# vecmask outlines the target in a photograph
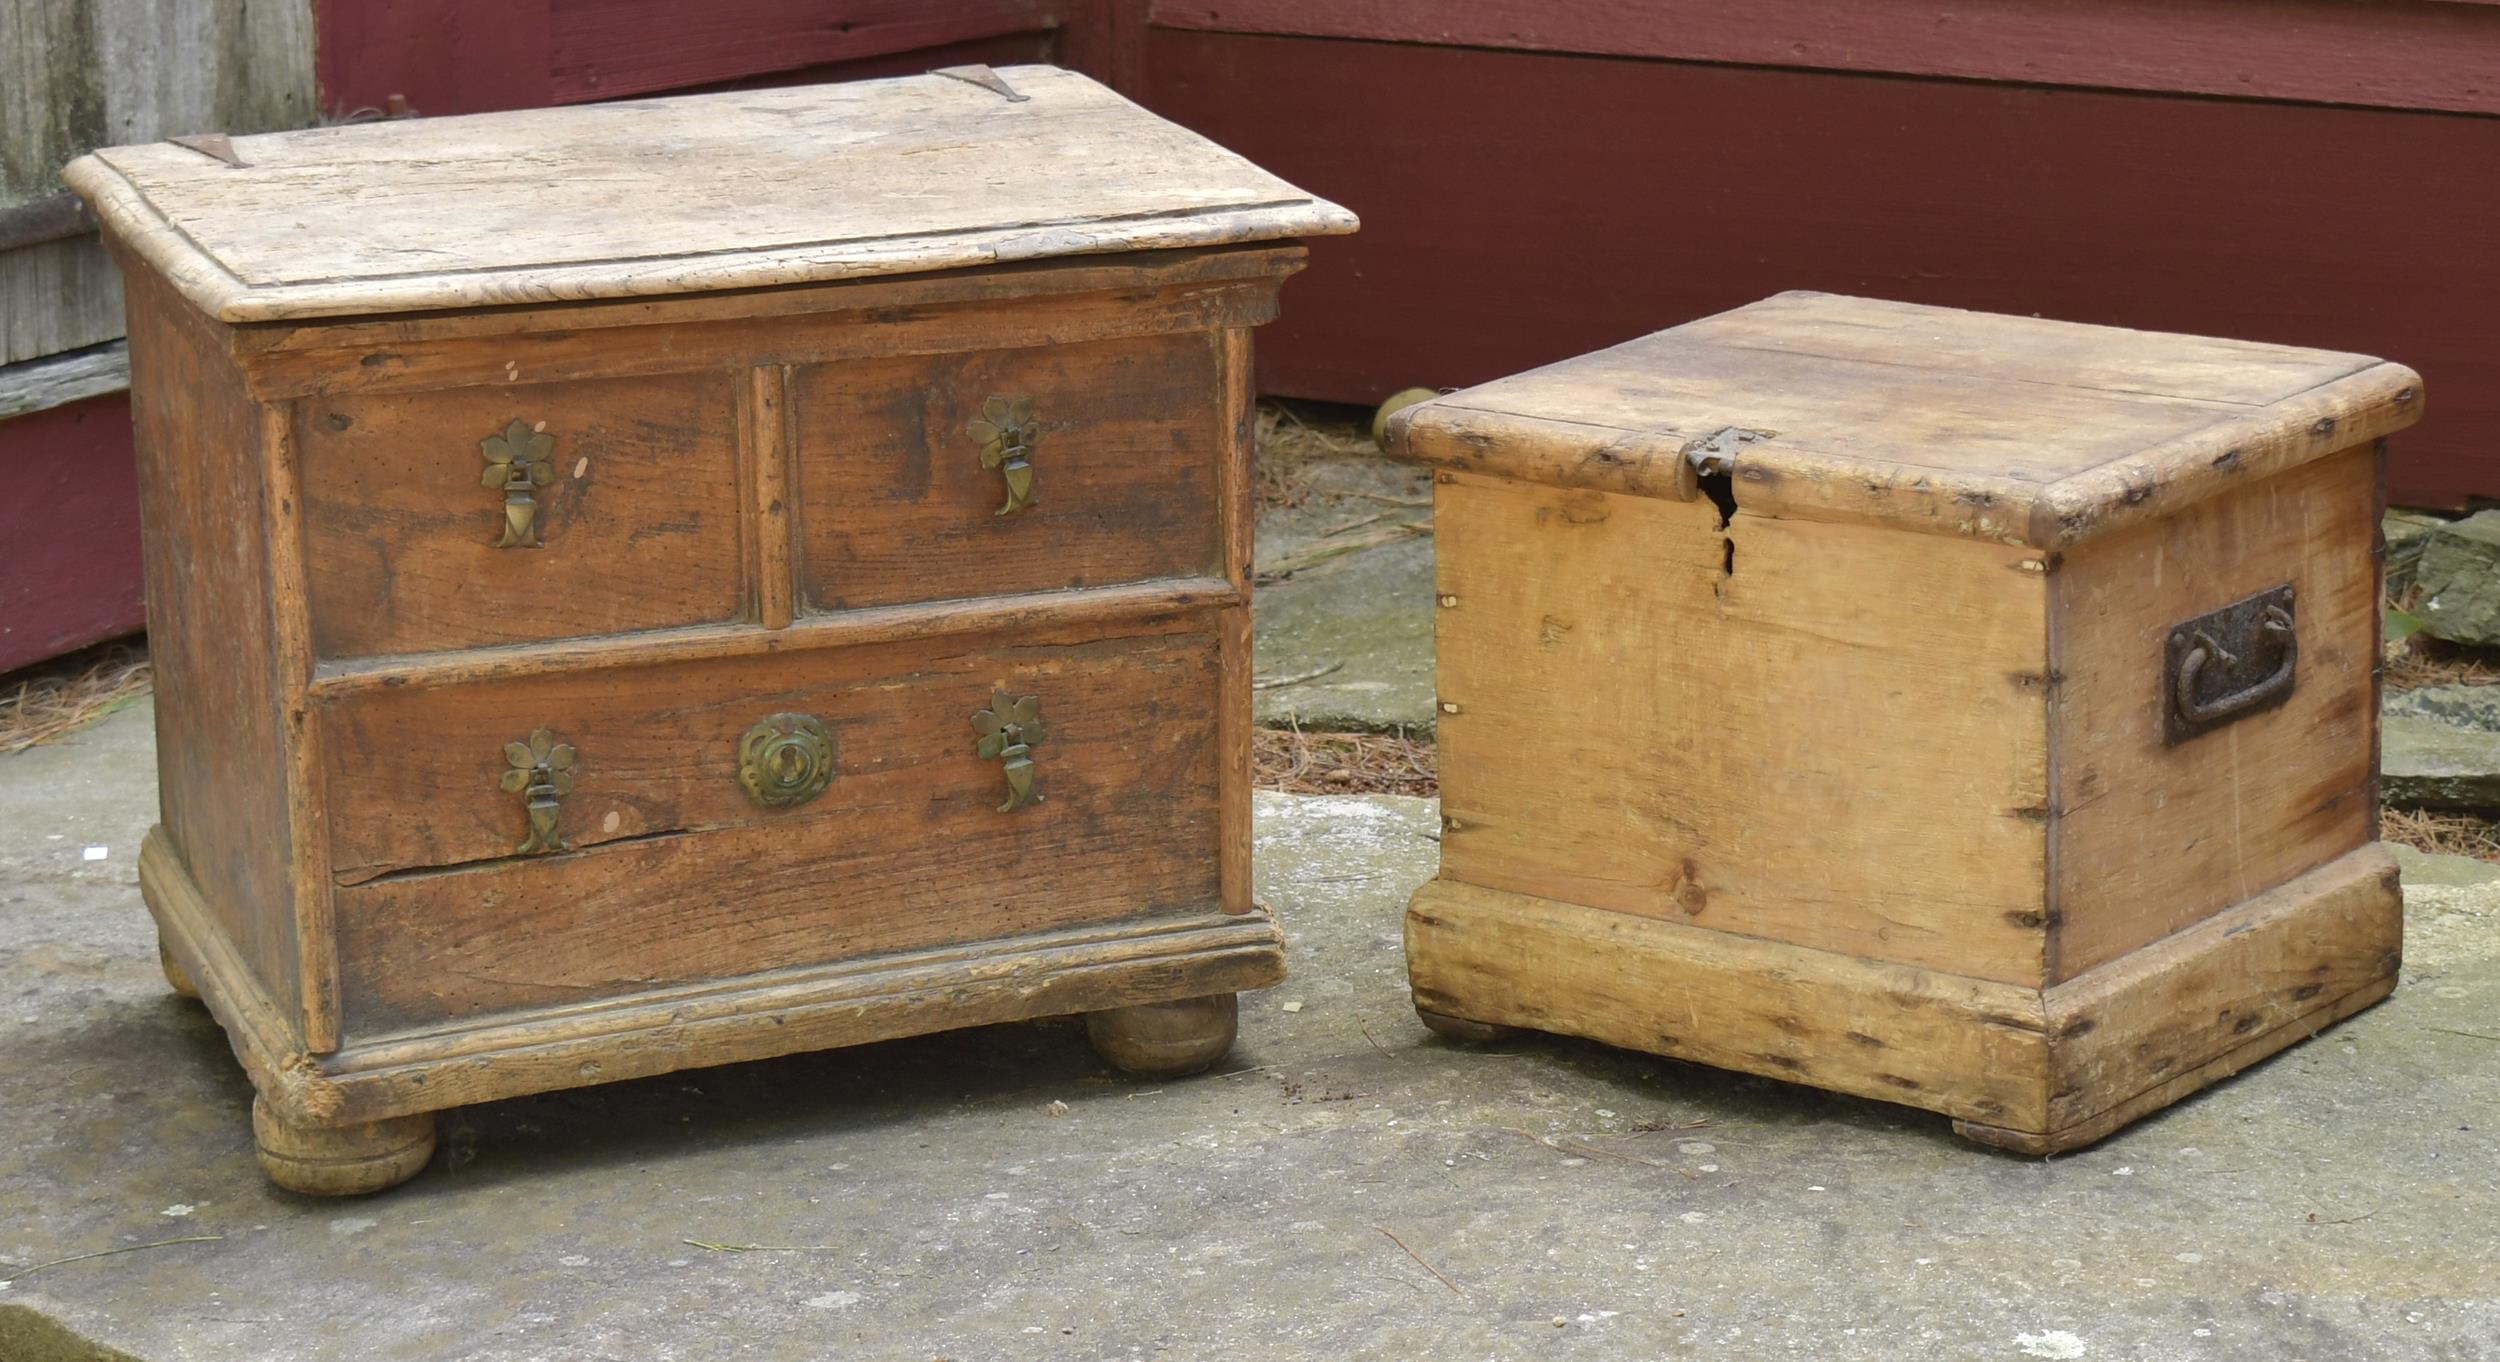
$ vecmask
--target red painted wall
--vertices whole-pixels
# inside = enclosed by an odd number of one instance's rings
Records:
[[[2500,134],[2496,117],[1154,27],[1145,36],[1143,102],[1362,216],[1360,235],[1316,244],[1309,273],[1289,287],[1282,320],[1261,334],[1260,383],[1271,391],[1367,403],[1405,387],[1472,384],[1796,287],[2365,352],[2410,363],[2426,376],[2427,419],[2393,443],[2397,496],[2427,505],[2500,490]]]
[[[91,398],[0,423],[0,538],[0,673],[140,629],[143,619],[136,469],[129,402],[124,394]]]

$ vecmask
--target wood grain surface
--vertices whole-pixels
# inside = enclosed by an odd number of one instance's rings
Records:
[[[2053,980],[2073,977],[2352,851],[2375,838],[2375,678],[2379,647],[2375,457],[2365,445],[2087,544],[2062,558],[2052,587],[2055,753]],[[2163,737],[2164,642],[2172,626],[2286,582],[2294,587],[2298,648],[2294,688],[2287,703],[2172,746]]]
[[[295,427],[302,449],[309,579],[317,647],[324,658],[423,652],[730,621],[743,616],[740,492],[732,407],[741,374],[715,372],[557,385],[527,383],[404,395],[319,396],[302,402]],[[482,442],[517,420],[552,437],[553,482],[534,491],[539,548],[494,548],[504,526],[504,492],[482,486]]]
[[[1352,214],[1304,194],[1211,142],[1149,115],[1086,77],[1040,65],[1003,71],[1023,101],[939,75],[620,104],[344,126],[236,139],[240,168],[167,144],[115,147],[78,160],[63,175],[113,231],[210,316],[245,321],[668,294],[982,266],[1016,260],[1267,240],[1354,230]]]
[[[342,886],[337,906],[350,1035],[402,1024],[1157,912],[1209,909],[1217,904],[1216,640],[1199,633],[1083,642],[904,647],[515,681],[484,695],[458,690],[368,697],[327,717],[324,736],[339,754],[427,749],[372,772],[350,756],[331,772],[333,838]],[[784,810],[757,809],[737,782],[739,740],[751,724],[777,711],[814,714],[833,732],[840,772],[822,797]],[[526,825],[519,797],[498,790],[503,744],[542,724],[581,754],[561,815],[571,854],[513,859]],[[998,763],[977,758],[970,716],[998,690],[1039,696],[1049,734],[1034,750],[1041,801],[1007,814]]]
[[[1446,472],[1436,475],[1437,629],[1445,878],[2008,983],[2039,985],[2046,939],[2046,586],[2036,560],[2019,550],[1928,535],[1738,514],[1722,534],[1714,505],[1554,488]]]
[[[819,611],[1112,584],[1151,578],[1214,575],[1218,568],[1216,478],[1228,427],[1217,334],[1190,332],[1167,336],[810,366],[793,372],[800,594],[806,608]],[[1002,475],[980,465],[980,445],[965,433],[991,400],[1028,402],[1035,423],[1033,503],[1008,515],[996,514],[1006,499]]]

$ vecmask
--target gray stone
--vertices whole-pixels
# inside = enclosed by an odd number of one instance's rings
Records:
[[[2390,695],[2384,707],[2381,753],[2382,798],[2394,807],[2500,810],[2500,686],[2437,686]]]
[[[1428,534],[1400,533],[1398,525],[1428,525],[1429,478],[1425,470],[1376,459],[1331,459],[1306,468],[1309,487],[1300,506],[1267,512],[1259,525],[1259,560],[1263,565],[1296,564],[1290,576],[1259,587],[1253,612],[1257,721],[1274,728],[1296,723],[1304,729],[1429,734],[1434,720],[1432,543]],[[1314,557],[1350,543],[1363,545],[1313,562]]]
[[[2403,881],[2408,890],[2429,886],[2456,888],[2500,883],[2500,864],[2466,856],[2426,852],[2405,844],[2391,842],[2389,846],[2399,865]]]
[[[1901,1358],[2457,1359],[2490,1356],[2500,1325],[2500,1219],[2486,1214],[2500,1151],[2500,887],[2424,885],[2410,893],[2403,984],[2390,1001],[2084,1152],[2035,1162],[1964,1145],[1934,1115],[1552,1038],[1464,1050],[1425,1033],[1410,1014],[1399,949],[1402,901],[1435,865],[1435,805],[1414,799],[1258,799],[1258,888],[1286,925],[1293,978],[1244,1002],[1240,1049],[1214,1074],[1146,1084],[1107,1075],[1068,1023],[998,1027],[515,1100],[451,1116],[437,1164],[409,1186],[359,1202],[316,1202],[272,1191],[250,1156],[244,1080],[207,1015],[162,989],[125,851],[154,801],[144,709],[0,765],[0,1279],[0,1339],[37,1338],[22,1310],[150,1362],[519,1362],[523,1359],[1041,1358],[1670,1357],[1888,1362]],[[26,1264],[109,1249],[132,1251],[26,1272]]]
[[[2416,576],[2420,599],[2413,613],[2423,621],[2423,632],[2442,640],[2476,646],[2500,646],[2500,509],[2482,511],[2432,529],[2422,549]]]
[[[2386,549],[2386,592],[2391,599],[2401,599],[2414,580],[2423,550],[2433,532],[2448,523],[2446,518],[2427,513],[2397,509],[2389,511],[2382,522]]]

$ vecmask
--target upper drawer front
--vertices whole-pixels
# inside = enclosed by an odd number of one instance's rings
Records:
[[[897,357],[808,367],[793,374],[799,516],[799,586],[806,608],[821,611],[975,597],[1217,573],[1217,474],[1230,416],[1224,409],[1217,337],[1197,332],[969,354]]]
[[[732,620],[743,612],[733,375],[716,372],[549,385],[518,384],[405,394],[307,397],[298,412],[313,632],[318,654],[332,658],[459,649]]]
[[[1216,904],[1218,644],[1211,632],[1109,639],[1058,637],[946,650],[895,644],[362,694],[322,714],[346,1013],[351,1029],[375,1030],[1174,909],[1205,910]],[[975,719],[1001,691],[1024,750],[990,744]]]

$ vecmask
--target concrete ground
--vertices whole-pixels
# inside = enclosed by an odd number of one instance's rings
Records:
[[[1215,1074],[1146,1084],[1107,1074],[1069,1023],[993,1028],[499,1103],[450,1117],[436,1165],[402,1190],[354,1202],[314,1202],[271,1190],[250,1155],[246,1085],[207,1014],[162,988],[132,866],[155,799],[145,705],[0,767],[0,1356],[12,1362],[104,1358],[81,1337],[151,1362],[446,1359],[1538,1358],[2472,1359],[2500,1357],[2500,893],[2486,864],[2413,858],[2405,982],[2391,1002],[2086,1152],[2043,1163],[1965,1146],[1934,1116],[1561,1040],[1530,1039],[1471,1053],[1424,1033],[1407,1009],[1398,941],[1401,902],[1435,863],[1430,802],[1261,796],[1257,851],[1262,890],[1288,927],[1293,979],[1245,1002],[1240,1048]]]

